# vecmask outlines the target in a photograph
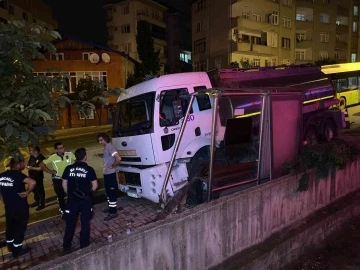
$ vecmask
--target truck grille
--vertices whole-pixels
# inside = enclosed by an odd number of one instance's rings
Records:
[[[126,184],[136,186],[141,186],[141,182],[140,175],[139,173],[127,172],[123,172],[125,176]]]

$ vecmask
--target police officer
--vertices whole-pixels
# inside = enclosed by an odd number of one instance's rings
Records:
[[[39,146],[35,146],[35,147],[29,149],[31,154],[27,166],[29,177],[30,177],[36,181],[36,186],[33,192],[34,194],[34,203],[28,205],[32,208],[33,207],[38,207],[34,210],[38,211],[41,210],[45,208],[45,200],[44,179],[44,175],[43,171],[39,165],[46,158],[41,154]]]
[[[66,167],[74,163],[75,159],[74,154],[70,152],[66,152],[64,146],[60,141],[54,144],[55,153],[50,156],[38,165],[45,171],[49,170],[46,165],[51,164],[52,168],[55,172],[52,177],[53,185],[55,193],[56,193],[60,212],[63,219],[65,219],[64,215],[66,206],[65,199],[65,193],[62,184],[62,176]]]
[[[87,157],[85,148],[80,148],[75,151],[76,162],[73,165],[67,166],[62,176],[63,186],[68,195],[66,210],[66,227],[63,242],[63,248],[65,252],[71,252],[72,240],[74,235],[78,214],[80,213],[81,226],[80,239],[80,249],[89,246],[90,234],[90,220],[92,217],[92,191],[96,190],[98,186],[97,179],[94,169],[86,164]]]
[[[10,169],[0,174],[0,189],[5,206],[6,224],[6,240],[9,252],[12,252],[13,257],[16,258],[30,251],[30,248],[23,249],[22,245],[29,217],[29,206],[27,200],[27,196],[35,189],[36,182],[21,172],[25,167],[25,160],[21,159],[18,161],[11,157],[10,164]],[[25,189],[25,184],[27,184],[29,188]]]
[[[104,173],[104,183],[106,191],[106,194],[108,198],[108,208],[102,212],[109,214],[103,219],[106,221],[110,220],[118,216],[117,211],[117,196],[118,186],[116,174],[116,166],[121,162],[121,158],[115,146],[111,144],[109,136],[105,133],[100,133],[97,137],[98,143],[104,147],[103,157],[104,165],[103,169]]]

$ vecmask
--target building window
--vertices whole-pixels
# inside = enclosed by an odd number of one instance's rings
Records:
[[[122,13],[125,14],[129,14],[129,5],[126,5],[122,7]]]
[[[328,52],[326,51],[320,51],[319,56],[320,59],[328,59],[329,57]]]
[[[123,44],[123,51],[127,53],[130,53],[131,51],[131,43],[126,43],[128,44]]]
[[[358,16],[359,14],[359,7],[355,5],[353,10],[353,14],[354,16]]]
[[[9,5],[9,14],[14,15],[15,13],[14,6]]]
[[[206,50],[206,39],[204,38],[199,40],[198,40],[194,42],[194,53],[205,52]]]
[[[33,23],[36,24],[37,22],[37,21],[34,17],[33,19]]]
[[[267,23],[269,23],[274,25],[278,25],[279,23],[279,16],[277,11],[271,11],[267,16]]]
[[[289,38],[282,38],[282,48],[285,48],[290,49],[290,45],[291,41]]]
[[[305,14],[296,14],[296,20],[299,21],[306,21],[306,17]]]
[[[305,51],[295,51],[295,59],[298,60],[305,60]]]
[[[54,61],[64,60],[64,53],[53,53],[55,54],[50,54],[50,60],[54,60],[52,61],[56,60]]]
[[[245,11],[243,11],[242,14],[242,18],[249,19],[250,17],[250,13]]]
[[[282,26],[287,28],[291,28],[291,18],[289,17],[283,17],[282,20]]]
[[[260,59],[256,58],[257,59],[253,59],[253,63],[254,67],[260,67]]]
[[[351,56],[351,62],[356,62],[357,58],[357,55],[354,53],[352,53]]]
[[[196,25],[196,32],[201,32],[203,27],[203,23],[202,22],[198,22]]]
[[[322,13],[320,15],[320,22],[325,23],[329,23],[330,21],[330,16],[328,14]]]
[[[189,63],[191,60],[191,54],[189,53],[181,52],[179,56],[179,59],[184,62]]]
[[[206,9],[206,0],[201,0],[197,2],[196,7],[196,11],[200,11]]]
[[[286,6],[292,6],[292,0],[282,0],[282,4]]]
[[[84,120],[85,118],[89,120],[91,120],[95,119],[94,114],[94,110],[90,110],[90,112],[85,112],[79,113],[79,118],[80,120]]]
[[[354,20],[353,25],[353,31],[354,33],[358,32],[358,22],[355,22]]]
[[[277,33],[269,32],[267,34],[267,46],[274,47],[278,47],[278,37]]]
[[[329,33],[325,32],[321,32],[320,35],[320,42],[327,42],[325,43],[329,42]]]
[[[85,52],[83,53],[82,54],[82,60],[89,60],[91,54],[93,54],[93,52]]]
[[[283,65],[290,65],[290,59],[283,59],[282,62]]]
[[[216,60],[215,58],[215,68],[217,69],[221,69],[221,58],[217,58]]]
[[[357,49],[358,47],[358,40],[355,38],[353,38],[352,41],[352,49]]]
[[[23,12],[23,19],[26,21],[28,21],[28,14],[25,12]]]
[[[207,60],[198,60],[200,61],[195,61],[193,65],[193,70],[196,71],[207,71]]]
[[[125,24],[127,25],[122,25],[121,28],[121,33],[124,34],[130,33],[130,24]]]
[[[0,1],[0,8],[7,9],[8,5],[8,0],[2,0],[4,1]]]
[[[257,14],[253,14],[253,20],[260,22],[262,22],[262,16]]]
[[[306,39],[306,32],[298,32],[297,31],[296,36],[298,42],[303,41],[307,40]]]

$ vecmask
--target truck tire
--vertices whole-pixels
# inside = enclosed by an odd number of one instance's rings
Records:
[[[315,145],[319,143],[319,133],[316,127],[317,126],[312,125],[308,125],[305,129],[304,135],[304,139],[307,143],[307,145]]]
[[[204,202],[203,197],[203,185],[201,180],[195,178],[203,176],[205,170],[210,158],[210,148],[211,147],[207,146],[200,149],[193,157],[189,163],[187,163],[188,175],[189,175],[188,180],[190,185],[187,196],[187,204],[196,205],[200,204]]]
[[[329,119],[325,121],[323,131],[322,133],[323,141],[328,142],[329,142],[337,136],[337,129],[334,123],[331,119]]]
[[[345,110],[346,108],[346,104],[347,106],[346,102],[346,98],[342,96],[342,97],[339,98],[339,109],[341,110]]]

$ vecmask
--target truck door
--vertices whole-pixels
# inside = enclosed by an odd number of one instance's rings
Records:
[[[194,138],[196,134],[187,131],[193,130],[195,119],[194,110],[192,109],[189,116],[186,120],[184,118],[190,99],[188,88],[177,88],[175,89],[165,89],[161,91],[157,98],[157,102],[159,102],[158,111],[158,117],[154,118],[155,130],[159,131],[155,133],[155,140],[157,151],[157,163],[169,162],[174,149],[174,146],[180,130],[181,125],[183,121],[188,121],[182,141],[178,151],[179,155],[187,144],[188,145]]]

